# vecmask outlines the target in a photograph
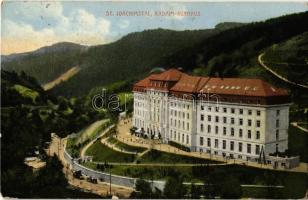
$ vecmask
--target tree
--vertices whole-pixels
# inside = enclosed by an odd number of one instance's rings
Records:
[[[172,199],[183,198],[186,193],[186,189],[183,184],[183,178],[179,175],[181,174],[178,174],[174,176],[168,178],[166,183],[165,185],[164,192],[164,196],[167,198]]]
[[[139,198],[149,198],[151,196],[152,192],[151,186],[150,183],[142,179],[137,179],[136,184],[136,190],[137,192],[134,197]]]
[[[224,181],[221,183],[219,187],[220,187],[221,197],[224,198],[229,198],[236,199],[241,197],[242,193],[242,191],[241,186],[239,181],[236,177],[232,176],[227,176]]]

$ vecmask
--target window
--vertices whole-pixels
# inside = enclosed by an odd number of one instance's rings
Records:
[[[227,123],[227,118],[225,117],[223,117],[223,123]]]
[[[241,117],[239,120],[239,125],[243,125],[243,119]]]
[[[255,151],[256,155],[259,155],[260,153],[260,146],[258,145],[256,145],[256,147]]]
[[[252,110],[248,110],[248,115],[252,115]]]
[[[219,107],[215,107],[215,111],[218,112],[219,112]]]
[[[202,104],[201,106],[201,110],[204,110],[204,106]]]
[[[189,130],[189,123],[187,123],[187,130]]]
[[[215,148],[218,148],[218,139],[215,139]]]
[[[223,135],[226,135],[226,127],[223,127]]]
[[[251,153],[251,144],[247,144],[247,153]]]
[[[276,152],[279,152],[279,147],[277,143],[276,146]]]
[[[256,122],[256,126],[259,127],[260,127],[260,120],[257,120]]]
[[[211,111],[211,107],[209,105],[208,107],[208,111]]]
[[[210,147],[211,147],[211,139],[209,137],[207,140],[207,146]]]
[[[215,134],[218,134],[219,130],[218,126],[215,126]]]
[[[175,109],[175,116],[177,116],[177,111]]]
[[[261,113],[258,109],[257,112],[257,116],[260,116]]]
[[[183,111],[183,119],[185,119],[185,113]]]
[[[232,140],[230,143],[230,150],[233,151],[234,149],[234,142]]]
[[[219,117],[217,115],[215,118],[215,122],[219,122]]]
[[[186,144],[189,144],[189,135],[186,135]]]
[[[240,109],[239,112],[239,114],[243,114],[243,109]]]
[[[203,146],[204,144],[203,137],[200,137],[200,146]]]
[[[234,124],[234,118],[231,118],[231,124]]]
[[[248,136],[247,136],[250,140],[251,138],[251,130],[248,130]]]
[[[243,135],[243,130],[241,129],[239,129],[239,137],[242,137]]]
[[[226,140],[223,140],[223,149],[226,149]]]
[[[242,143],[240,142],[238,147],[238,151],[241,152],[242,152]]]
[[[189,109],[189,107],[191,106],[187,105],[187,109]]]
[[[260,139],[260,132],[258,131],[256,131],[256,139]]]
[[[223,108],[223,112],[226,113],[227,112],[227,108]]]
[[[248,122],[248,126],[251,126],[252,124],[252,120],[249,119]]]
[[[183,120],[182,125],[182,129],[186,130],[185,129],[185,124]]]
[[[200,119],[201,117],[201,121],[204,121],[204,115],[202,113]]]
[[[187,113],[187,119],[189,119],[189,113]]]
[[[279,140],[279,130],[276,130],[276,140]]]
[[[278,129],[279,125],[279,120],[277,118],[276,122],[276,126]]]
[[[276,116],[279,116],[280,114],[280,110],[277,110],[276,112]]]
[[[211,131],[211,127],[212,126],[208,125],[208,133],[212,132]]]
[[[211,119],[211,115],[208,115],[208,120],[210,123]]]
[[[184,134],[182,134],[182,143],[184,143]]]
[[[231,136],[234,136],[234,128],[231,128]]]
[[[201,123],[200,128],[201,132],[205,131],[204,130],[204,125],[202,124]]]
[[[235,109],[233,108],[231,108],[231,113],[234,114],[235,113]]]

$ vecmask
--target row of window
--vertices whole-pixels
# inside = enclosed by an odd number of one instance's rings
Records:
[[[190,127],[190,126],[189,122],[186,123],[186,127],[185,128],[185,123],[186,122],[182,121],[182,124],[180,120],[178,120],[174,119],[174,121],[171,117],[170,122],[170,126],[176,127],[176,128],[185,130],[189,131]]]
[[[171,108],[170,113],[170,115],[175,117],[179,116],[178,117],[185,119],[185,118],[188,119],[190,118],[189,112],[188,114],[187,112],[185,116],[185,112],[178,111],[176,110],[172,110]]]
[[[191,108],[189,107],[191,106],[185,103],[183,103],[177,102],[179,103],[173,102],[171,102],[170,105],[170,107],[174,107],[187,109]]]
[[[243,120],[244,119],[240,118],[238,120],[238,125],[243,125]],[[256,120],[256,127],[260,127],[261,125],[261,124],[260,120]],[[235,118],[231,117],[230,120],[230,124],[235,124]],[[250,126],[252,126],[252,120],[250,119],[247,120],[247,125]],[[210,122],[212,121],[212,116],[210,115],[207,116],[207,121]],[[223,120],[221,121],[226,124],[228,120],[227,121],[227,117],[222,117]],[[219,116],[215,116],[215,122],[218,123],[219,123],[220,119],[219,121]],[[205,115],[201,114],[200,119],[202,121],[204,121],[204,116]]]
[[[170,139],[184,144],[189,144],[189,139],[190,139],[189,135],[186,135],[186,142],[185,139],[185,134],[182,134],[178,132],[178,134],[175,130],[173,133],[173,130],[170,130]]]
[[[251,130],[247,130],[247,138],[250,139],[252,138],[252,132]],[[235,130],[232,126],[230,129],[230,136],[235,136]],[[258,129],[255,134],[255,139],[260,139],[260,132]],[[207,133],[211,133],[212,131],[212,127],[213,126],[209,125],[207,127]],[[242,138],[243,136],[243,129],[239,129],[239,137]],[[227,135],[227,127],[223,127],[223,135]],[[219,127],[217,126],[215,126],[215,134],[218,134],[219,132]],[[204,132],[204,126],[202,123],[200,126],[200,131],[203,132]]]
[[[212,111],[212,108],[215,112],[219,112],[222,111],[224,113],[228,113],[228,109],[231,114],[244,114],[244,109],[240,109],[230,108],[214,106],[207,106],[207,111]],[[253,113],[253,110],[249,110],[251,109],[247,110],[247,114],[250,115],[254,114]],[[259,110],[257,110],[255,111],[257,116],[260,116],[261,115],[261,111]],[[205,106],[203,105],[201,105],[200,108],[203,112],[205,110]]]
[[[230,141],[229,149],[227,149],[227,142],[226,140],[222,140],[222,147],[219,147],[219,141],[220,140],[216,139],[214,141],[214,148],[221,148],[225,150],[235,151],[237,150],[239,152],[243,152],[243,144],[242,142],[238,142],[237,149],[235,149],[235,143],[234,141]],[[246,146],[246,152],[250,154],[252,152],[251,149],[252,145],[248,143]],[[258,155],[260,154],[260,145],[255,145],[255,154]],[[207,138],[207,147],[212,147],[211,144],[211,138]],[[203,137],[200,137],[200,146],[204,146],[204,142],[205,142]]]

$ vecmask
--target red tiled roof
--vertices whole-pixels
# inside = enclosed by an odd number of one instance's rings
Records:
[[[201,93],[205,93],[226,94],[230,95],[253,96],[281,96],[288,95],[287,91],[283,89],[272,86],[266,82],[262,80],[258,79],[254,79],[234,78],[206,78],[207,80],[205,84],[200,88],[199,92]]]
[[[150,84],[150,80],[161,81],[172,81],[176,82],[170,89],[171,92],[196,93],[211,93],[229,95],[252,96],[266,97],[271,96],[287,96],[288,94],[286,90],[272,86],[268,83],[262,80],[258,79],[231,78],[219,78],[205,77],[191,76],[179,71],[175,69],[170,69],[170,70],[163,72],[159,74],[153,74],[135,84],[134,87],[150,88],[154,88]]]
[[[198,87],[199,83],[202,78],[200,77],[194,76],[190,76],[186,74],[183,74],[181,78],[170,90],[172,91],[183,92],[190,93],[194,93],[198,92]]]
[[[149,79],[153,80],[168,81],[178,81],[184,73],[178,70],[174,69],[170,69],[168,70],[163,72],[159,74],[153,74],[153,76]]]

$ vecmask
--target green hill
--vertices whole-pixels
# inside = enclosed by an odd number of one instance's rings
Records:
[[[44,47],[32,52],[23,53],[19,54],[14,54],[6,56],[2,56],[2,69],[9,71],[15,71],[19,73],[23,71],[27,74],[37,79],[39,83],[43,84],[50,81],[54,79],[69,69],[80,64],[81,54],[86,51],[87,47],[77,44],[64,42],[62,43],[58,43],[50,46]]]
[[[94,87],[106,85],[121,80],[136,80],[142,77],[147,73],[155,66],[157,62],[164,58],[172,55],[182,49],[196,44],[206,38],[207,38],[219,32],[216,30],[176,31],[160,29],[148,30],[142,32],[132,33],[113,43],[105,45],[100,45],[92,47],[84,54],[82,59],[83,67],[79,73],[68,81],[64,82],[53,90],[58,94],[62,94],[70,96],[79,95],[83,95],[89,92]]]
[[[304,32],[306,33],[301,34],[290,39],[284,42],[273,45],[265,51],[263,58],[264,63],[277,73],[288,79],[297,83],[308,85],[308,32]]]
[[[129,34],[117,41],[106,45],[101,45],[78,49],[77,51],[68,51],[62,55],[58,54],[53,60],[48,53],[36,58],[36,63],[40,63],[44,61],[44,67],[38,71],[35,64],[32,65],[30,61],[25,65],[15,61],[6,63],[7,68],[14,69],[22,65],[29,74],[39,79],[40,83],[42,83],[50,80],[60,73],[75,65],[79,65],[81,69],[75,76],[53,88],[51,92],[57,95],[72,96],[82,96],[87,94],[94,88],[98,88],[123,80],[131,84],[135,81],[148,74],[150,70],[156,67],[170,68],[171,67],[181,67],[187,72],[199,75],[203,75],[227,77],[253,77],[262,78],[268,80],[272,83],[288,87],[283,82],[274,80],[275,78],[259,67],[257,60],[257,56],[273,45],[285,42],[308,31],[308,12],[293,14],[271,19],[265,21],[246,24],[233,23],[229,22],[218,24],[215,29],[187,31],[176,31],[160,29],[150,30]]]
[[[199,75],[208,75],[213,76],[217,75],[227,77],[253,77],[262,78],[268,80],[275,79],[259,66],[257,62],[257,56],[271,45],[282,42],[308,31],[308,21],[307,23],[308,12],[279,17],[260,22],[241,25],[226,23],[218,26],[215,32],[209,30],[205,31],[191,31],[177,32],[159,29],[130,34],[118,41],[111,44],[90,48],[83,60],[87,70],[82,71],[70,80],[60,85],[54,90],[57,94],[76,95],[81,95],[87,93],[91,88],[106,85],[119,80],[127,80],[131,82],[145,76],[152,68],[157,67],[169,68],[172,67],[182,67],[185,71]],[[270,81],[274,84],[283,85],[280,81]]]

